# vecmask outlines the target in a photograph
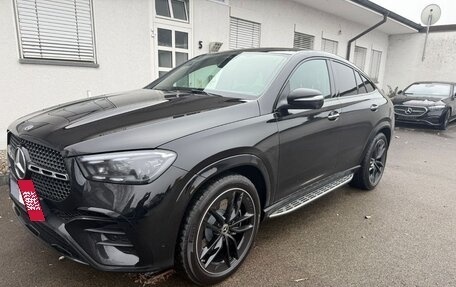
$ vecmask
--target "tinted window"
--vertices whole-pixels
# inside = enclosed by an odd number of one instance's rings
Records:
[[[335,72],[335,76],[336,88],[340,96],[349,96],[357,94],[357,87],[355,79],[354,70],[346,65],[341,64],[337,62],[333,62],[333,67]]]
[[[372,83],[368,80],[362,75],[361,74],[362,80],[363,80],[368,93],[372,92],[376,89],[375,88]]]
[[[450,95],[451,87],[449,84],[427,83],[417,83],[419,84],[414,84],[407,88],[404,92],[405,95],[412,95],[416,97],[430,97],[428,96],[437,97],[447,97]]]
[[[358,89],[358,94],[363,94],[367,93],[367,91],[363,81],[362,80],[359,73],[355,71],[356,83],[357,81]]]
[[[289,87],[290,91],[300,88],[305,88],[314,89],[319,91],[326,97],[331,97],[330,82],[329,75],[326,62],[325,60],[313,60],[305,62],[298,67],[295,71],[291,77],[289,81]]]

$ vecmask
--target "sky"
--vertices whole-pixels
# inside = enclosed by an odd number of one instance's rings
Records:
[[[429,4],[436,4],[440,6],[442,11],[442,15],[439,21],[434,25],[456,24],[456,0],[371,0],[371,1],[388,9],[417,23],[421,24],[421,11]]]

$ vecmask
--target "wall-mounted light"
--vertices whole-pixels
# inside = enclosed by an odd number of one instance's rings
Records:
[[[212,53],[218,52],[223,44],[222,42],[210,42],[209,45],[209,52]]]

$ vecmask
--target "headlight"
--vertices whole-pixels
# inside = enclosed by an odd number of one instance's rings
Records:
[[[440,110],[441,110],[445,108],[447,106],[443,105],[437,105],[435,106],[431,106],[427,108],[431,111]]]
[[[152,150],[148,151],[143,151],[121,152],[82,156],[77,159],[78,163],[86,178],[91,180],[115,183],[144,184],[149,183],[157,178],[171,166],[177,156],[174,152],[162,150]]]

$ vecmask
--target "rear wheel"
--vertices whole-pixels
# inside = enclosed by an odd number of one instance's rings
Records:
[[[439,129],[444,130],[446,130],[448,126],[450,121],[450,118],[451,114],[449,109],[448,112],[447,110],[442,118],[442,121],[439,127]]]
[[[381,180],[384,170],[386,162],[388,146],[388,141],[386,137],[383,133],[378,133],[372,141],[368,149],[360,167],[355,174],[354,178],[350,184],[355,187],[367,190],[371,190],[375,188]]]
[[[195,283],[201,285],[209,285],[218,283],[234,273],[246,257],[254,241],[258,228],[260,217],[260,201],[254,185],[244,176],[233,174],[214,181],[201,191],[190,208],[182,230],[177,252],[177,266]]]

